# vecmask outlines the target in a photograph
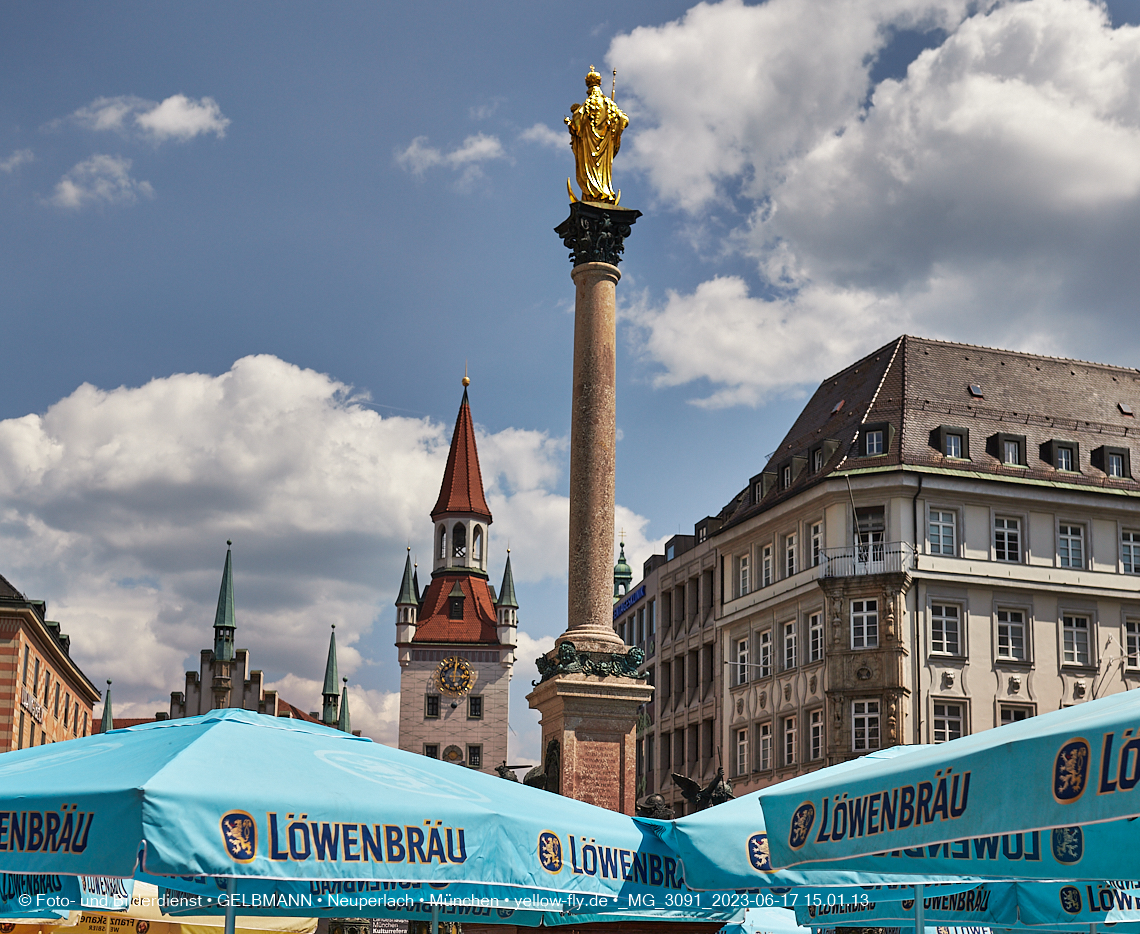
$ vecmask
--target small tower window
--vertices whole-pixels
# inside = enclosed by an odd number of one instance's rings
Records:
[[[467,553],[466,530],[462,524],[456,524],[453,529],[452,536],[452,553],[454,558],[465,558]]]
[[[444,526],[440,525],[438,528],[437,538],[438,542],[437,547],[437,552],[438,558],[442,560],[446,558],[446,531]]]
[[[481,561],[483,556],[483,532],[481,527],[477,525],[474,529],[472,547],[472,556],[475,561]]]

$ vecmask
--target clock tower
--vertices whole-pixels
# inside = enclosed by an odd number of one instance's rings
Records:
[[[493,519],[485,499],[467,391],[469,380],[463,377],[464,390],[439,495],[430,515],[434,525],[431,580],[421,596],[409,549],[396,606],[396,644],[401,671],[399,748],[489,773],[507,758],[509,682],[514,661],[517,606],[509,553],[506,559],[500,591],[497,595],[488,576],[489,527]]]

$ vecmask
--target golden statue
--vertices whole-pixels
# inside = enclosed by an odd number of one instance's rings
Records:
[[[576,176],[583,200],[617,205],[620,200],[620,191],[615,193],[612,183],[612,162],[620,147],[622,133],[628,125],[628,117],[617,106],[612,97],[607,99],[600,87],[602,78],[592,67],[585,78],[588,94],[584,103],[571,106],[571,117],[564,118],[569,130],[576,163]],[[567,187],[572,201],[576,201],[568,178]]]

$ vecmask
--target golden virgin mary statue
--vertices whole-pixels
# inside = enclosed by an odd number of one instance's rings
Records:
[[[621,192],[615,193],[612,183],[612,162],[620,147],[622,133],[628,125],[628,118],[611,98],[606,98],[601,88],[601,76],[592,67],[585,78],[588,94],[584,103],[571,105],[571,117],[564,118],[569,130],[576,163],[576,176],[583,200],[617,205]],[[575,200],[571,190],[571,199]]]

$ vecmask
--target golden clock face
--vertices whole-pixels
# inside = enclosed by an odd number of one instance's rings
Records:
[[[437,675],[441,691],[452,696],[459,696],[470,690],[474,681],[474,674],[470,665],[465,659],[453,656],[445,659],[440,663]]]

